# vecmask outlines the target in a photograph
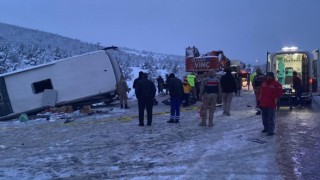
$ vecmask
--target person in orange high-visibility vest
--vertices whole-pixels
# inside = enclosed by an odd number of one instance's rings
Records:
[[[191,89],[192,89],[186,78],[185,77],[183,84],[184,98],[184,102],[183,104],[184,108],[185,106],[189,106],[189,101]]]

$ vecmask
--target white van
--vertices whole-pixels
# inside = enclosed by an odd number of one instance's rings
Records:
[[[299,77],[301,78],[303,87],[302,98],[304,104],[312,104],[312,99],[313,93],[317,91],[316,82],[317,77],[317,73],[314,69],[316,68],[313,65],[316,59],[318,58],[308,51],[302,51],[298,49],[294,48],[286,48],[279,52],[271,53],[268,52],[268,56],[266,72],[270,72],[268,71],[274,72],[276,80],[282,84],[284,90],[294,94],[294,90],[292,89],[293,71],[296,71]],[[281,101],[282,97],[279,97],[280,101]],[[285,97],[288,94],[284,94]],[[283,92],[286,93],[288,92]]]

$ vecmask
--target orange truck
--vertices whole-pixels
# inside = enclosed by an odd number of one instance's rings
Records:
[[[204,78],[203,73],[208,71],[210,70],[214,70],[218,72],[223,70],[228,67],[230,67],[230,60],[224,55],[223,51],[220,50],[216,51],[211,51],[205,54],[201,55],[200,54],[198,50],[195,46],[191,47],[186,48],[186,55],[185,62],[186,72],[188,72],[196,74],[197,76],[196,80],[199,82]],[[217,107],[221,105],[222,101],[221,97],[218,97],[218,103]]]
[[[220,50],[216,51],[212,51],[207,53],[200,56],[200,54],[197,48],[193,46],[194,47],[190,47],[186,48],[186,57],[185,62],[186,72],[195,72],[196,74],[200,74],[204,72],[208,71],[212,69],[218,71],[220,71],[227,67],[230,67],[230,60],[224,55],[223,51]]]

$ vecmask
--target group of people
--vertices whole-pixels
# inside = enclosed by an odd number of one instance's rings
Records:
[[[200,111],[201,121],[200,126],[206,126],[210,127],[214,126],[213,121],[215,108],[217,103],[218,97],[221,97],[222,103],[223,115],[230,116],[230,111],[232,99],[235,93],[236,95],[238,90],[237,88],[236,81],[235,77],[231,73],[231,69],[227,68],[224,75],[219,78],[214,70],[210,70],[207,74],[204,75],[205,78],[201,81],[200,90],[200,98],[202,102]],[[209,118],[208,116],[209,113]],[[208,119],[208,124],[207,122]]]
[[[144,112],[146,109],[147,117],[147,124],[148,126],[152,125],[152,114],[154,99],[155,101],[156,89],[155,84],[150,80],[148,78],[148,74],[140,71],[138,77],[134,80],[133,85],[138,102],[139,116],[139,126],[144,126]],[[170,119],[166,122],[171,123],[179,123],[180,119],[180,107],[183,100],[186,94],[184,91],[184,86],[181,80],[176,77],[174,73],[167,75],[166,84],[161,76],[157,77],[158,86],[158,93],[163,93],[164,85],[170,96],[170,104],[171,106]],[[124,79],[122,75],[118,84],[118,91],[120,102],[121,108],[129,108],[127,105],[127,95],[126,93],[130,91]],[[192,88],[191,86],[189,92]]]
[[[198,97],[202,103],[200,111],[201,121],[199,125],[211,127],[214,126],[213,119],[218,97],[221,97],[222,103],[223,115],[230,116],[231,103],[234,95],[238,90],[235,77],[231,74],[231,69],[227,68],[224,70],[225,74],[220,77],[217,76],[215,71],[211,70],[203,74],[199,86],[198,94],[195,83],[195,77],[191,76],[186,76],[182,81],[172,73],[168,76],[165,84],[162,77],[157,78],[158,86],[158,93],[163,93],[163,85],[166,84],[170,97],[170,118],[167,123],[180,123],[180,107],[183,101],[187,106],[189,103],[190,93],[194,98]],[[275,135],[275,110],[277,106],[277,100],[283,93],[281,84],[275,80],[274,72],[267,72],[265,76],[258,67],[252,83],[256,100],[256,106],[257,114],[262,116],[263,132],[270,136]],[[147,113],[147,124],[148,126],[152,125],[152,114],[153,104],[156,93],[156,86],[152,81],[148,79],[148,74],[144,73],[141,71],[138,78],[135,79],[133,85],[138,102],[139,112],[139,126],[144,126],[144,114],[145,108]],[[123,91],[125,95],[120,97],[121,108],[128,108],[126,92],[130,91],[122,75],[119,82],[119,93]],[[293,87],[296,91],[296,100],[297,106],[301,106],[301,91],[302,89],[301,80],[294,71]],[[193,87],[191,82],[194,82]]]
[[[207,126],[206,120],[208,116],[208,109],[209,111],[208,127],[213,127],[213,115],[217,101],[217,97],[222,95],[223,107],[223,114],[230,117],[230,107],[233,94],[237,92],[236,83],[234,78],[231,74],[231,70],[229,68],[221,79],[221,82],[214,71],[210,71],[202,76],[204,77],[201,81],[196,82],[196,77],[193,73],[185,77],[183,81],[176,77],[174,73],[169,74],[165,83],[161,76],[157,77],[158,87],[158,93],[163,93],[163,85],[166,84],[168,92],[170,96],[170,118],[167,123],[180,123],[180,106],[184,100],[184,106],[188,106],[190,97],[194,100],[200,99],[202,101],[201,112],[200,111],[202,122],[198,125],[203,126]],[[152,125],[152,115],[153,103],[156,93],[156,88],[154,83],[148,79],[148,75],[140,71],[138,78],[134,79],[133,86],[138,101],[139,113],[139,126],[144,126],[144,114],[145,108],[147,113],[147,125]],[[129,108],[127,105],[127,97],[126,92],[130,91],[122,76],[118,84],[120,103],[121,108]],[[196,83],[198,85],[199,91],[196,87]]]
[[[148,126],[152,125],[152,116],[153,104],[155,97],[156,93],[156,89],[155,85],[152,81],[148,79],[148,74],[144,73],[141,70],[139,73],[139,77],[134,80],[133,85],[138,102],[139,114],[139,126],[144,126],[144,114],[145,108],[147,113],[147,124]],[[170,119],[166,122],[171,123],[179,123],[180,117],[180,108],[182,100],[184,94],[182,81],[173,74],[175,73],[171,73],[167,78],[166,83],[168,92],[170,96],[170,100],[171,110]],[[163,88],[164,82],[162,77],[157,78],[158,84],[158,93],[163,93]]]

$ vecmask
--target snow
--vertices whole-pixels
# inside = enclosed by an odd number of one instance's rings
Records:
[[[232,103],[231,116],[223,116],[221,107],[216,108],[214,120],[215,126],[211,128],[198,126],[199,120],[199,102],[193,106],[182,108],[180,124],[167,124],[166,122],[169,118],[169,106],[162,104],[161,100],[169,97],[156,96],[160,104],[154,107],[153,126],[137,127],[137,102],[132,89],[129,95],[129,103],[130,109],[125,110],[119,108],[117,103],[101,109],[109,113],[96,113],[90,116],[75,114],[75,120],[66,124],[59,114],[54,114],[51,120],[40,118],[23,122],[16,120],[4,122],[0,122],[0,153],[2,157],[0,168],[0,179],[13,179],[19,176],[19,179],[54,179],[59,178],[90,179],[210,179],[214,178],[219,179],[282,179],[275,163],[276,156],[274,139],[262,136],[260,132],[262,126],[260,117],[255,115],[253,91],[242,91],[241,97],[234,97]],[[265,144],[255,143],[247,140],[252,138],[266,142]],[[133,67],[133,73],[136,78],[141,69]],[[320,98],[316,95],[313,102],[319,104]],[[127,85],[132,88],[133,79]]]
[[[205,167],[223,167],[228,179],[238,175],[233,169],[237,157],[241,161],[247,158],[236,155],[244,150],[249,146],[258,146],[246,140],[248,137],[260,135],[260,119],[254,115],[254,108],[248,107],[253,101],[252,92],[245,92],[242,97],[235,97],[232,107],[232,117],[222,116],[221,108],[217,108],[215,115],[215,128],[202,127],[198,126],[199,119],[198,108],[200,103],[188,108],[182,108],[181,124],[168,124],[164,121],[169,120],[169,106],[160,104],[154,108],[154,121],[152,127],[138,127],[136,101],[130,100],[130,110],[123,110],[115,107],[107,114],[78,117],[75,121],[68,124],[62,124],[62,120],[50,121],[40,119],[24,122],[15,121],[7,122],[2,122],[0,132],[14,132],[31,139],[14,139],[17,137],[9,137],[1,146],[3,151],[17,154],[16,158],[24,158],[23,164],[28,163],[27,167],[21,168],[15,167],[21,164],[12,159],[6,158],[4,162],[9,164],[11,168],[0,167],[0,174],[4,177],[14,177],[19,174],[25,179],[31,178],[44,179],[71,177],[79,174],[88,175],[107,171],[108,177],[114,178],[123,177],[131,179],[144,179],[148,177],[159,179],[167,179],[172,176],[181,179],[194,178],[195,174],[205,178],[209,170]],[[262,166],[267,166],[270,161],[268,156],[260,156],[256,159],[260,165],[255,162],[246,163],[253,172],[265,171]],[[45,166],[43,171],[36,171],[40,166]],[[207,161],[212,158],[219,158],[214,161]],[[55,172],[53,176],[47,172]],[[243,123],[234,123],[239,120]],[[80,162],[81,166],[75,165]],[[103,126],[106,128],[97,128]]]

